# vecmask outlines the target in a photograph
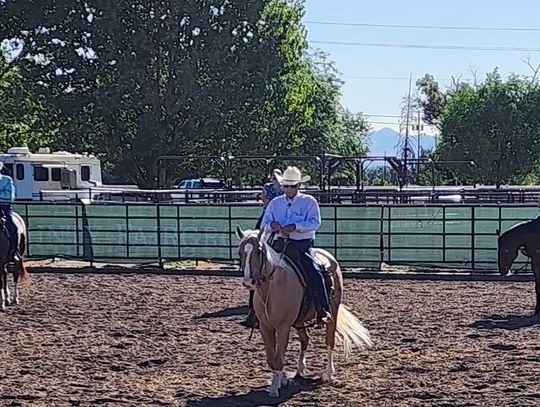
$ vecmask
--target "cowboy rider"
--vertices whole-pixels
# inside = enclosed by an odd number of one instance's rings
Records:
[[[15,200],[15,189],[12,177],[6,174],[1,161],[0,164],[0,213],[3,213],[6,218],[6,225],[10,242],[10,249],[9,256],[10,260],[19,260],[20,256],[18,248],[18,232],[13,215],[13,209],[12,205]]]
[[[257,221],[255,229],[259,229],[266,209],[269,203],[276,197],[283,194],[283,189],[282,189],[279,181],[282,175],[282,171],[279,169],[274,169],[270,176],[270,182],[264,184],[262,188],[262,194],[261,198],[264,205],[263,211]],[[246,319],[241,324],[247,327],[257,328],[258,324],[253,305],[254,294],[254,290],[250,290],[248,306],[249,306],[249,311]]]
[[[309,176],[302,177],[301,171],[296,167],[289,166],[284,172],[280,180],[285,194],[273,199],[268,205],[262,221],[262,228],[270,228],[278,237],[274,244],[277,248],[282,245],[286,254],[302,268],[315,295],[315,304],[318,323],[327,323],[331,321],[330,306],[323,275],[315,260],[315,254],[313,250],[313,242],[315,235],[321,224],[319,204],[314,197],[299,192],[300,185],[310,180]]]

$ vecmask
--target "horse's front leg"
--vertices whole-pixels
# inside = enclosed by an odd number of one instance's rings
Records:
[[[540,260],[534,259],[532,261],[532,269],[534,274],[535,280],[535,288],[536,300],[535,311],[533,315],[533,316],[537,316],[540,315]]]
[[[21,271],[22,264],[18,262],[17,261],[14,265],[13,271],[14,287],[14,292],[13,299],[10,304],[14,304],[17,305],[20,303],[19,296],[18,284]],[[10,298],[8,295],[8,299]]]
[[[6,311],[6,306],[9,300],[8,294],[7,281],[7,266],[6,264],[2,264],[0,269],[1,281],[1,294],[0,299],[1,303],[0,305],[0,309],[1,313]]]
[[[262,321],[260,321],[260,325],[259,327],[261,334],[265,346],[266,358],[268,366],[275,372],[275,366],[274,365],[276,349],[276,332],[273,328],[269,327]],[[270,396],[275,397],[279,397],[279,388],[274,385],[275,374],[274,372],[272,379],[272,384],[266,389]]]
[[[301,347],[299,356],[297,369],[296,376],[299,377],[304,377],[305,373],[306,365],[305,354],[309,344],[309,338],[306,327],[298,330],[298,333]]]
[[[283,369],[283,359],[288,345],[290,334],[290,326],[287,326],[277,330],[276,331],[276,344],[273,365],[272,363],[273,375],[272,382],[269,393],[270,397],[279,397],[279,389],[284,386],[288,385],[289,381]]]

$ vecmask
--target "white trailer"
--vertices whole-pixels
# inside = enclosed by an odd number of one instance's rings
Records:
[[[64,151],[51,152],[50,148],[41,148],[35,153],[31,153],[28,147],[11,147],[6,153],[0,154],[0,160],[13,179],[15,184],[17,200],[40,200],[40,191],[64,191],[65,193],[54,194],[57,199],[68,199],[74,196],[76,191],[98,187],[102,187],[101,164],[99,159],[92,155],[71,153]]]

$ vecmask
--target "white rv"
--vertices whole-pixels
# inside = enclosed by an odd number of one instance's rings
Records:
[[[39,148],[38,153],[31,153],[27,147],[12,147],[6,153],[0,154],[0,160],[12,175],[16,189],[16,200],[40,200],[40,191],[62,191],[66,193],[54,194],[61,200],[75,196],[68,191],[88,189],[102,186],[101,169],[100,161],[95,156],[86,154],[75,154],[63,151],[51,152],[49,148]]]

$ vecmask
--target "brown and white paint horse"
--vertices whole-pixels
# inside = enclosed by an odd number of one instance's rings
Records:
[[[14,221],[17,227],[20,244],[20,249],[21,259],[10,264],[9,253],[9,240],[8,233],[5,226],[0,231],[0,311],[5,311],[7,305],[19,304],[19,291],[18,287],[19,279],[24,283],[29,281],[29,274],[25,267],[23,258],[26,242],[26,228],[24,220],[18,214],[14,212]],[[14,292],[12,298],[8,285],[8,268],[11,264],[13,273],[14,283]]]
[[[241,268],[243,272],[243,285],[249,289],[255,289],[254,310],[259,320],[260,330],[265,346],[267,363],[273,372],[272,382],[268,390],[269,396],[278,397],[280,388],[288,384],[288,379],[283,369],[283,358],[288,345],[291,328],[295,325],[300,338],[301,348],[297,369],[297,376],[303,376],[305,372],[305,353],[308,347],[309,339],[305,323],[315,318],[315,310],[313,306],[299,324],[297,320],[303,300],[305,285],[281,254],[277,253],[266,241],[268,235],[255,230],[243,231],[237,226],[237,234],[240,240],[238,246]],[[343,280],[340,268],[334,257],[325,250],[315,249],[318,260],[325,263],[327,270],[333,273],[335,289],[331,299],[331,307],[332,321],[326,325],[325,339],[327,350],[327,366],[321,377],[323,381],[331,381],[334,373],[333,354],[336,340],[341,341],[346,357],[354,345],[362,348],[366,345],[371,346],[372,342],[368,331],[354,315],[342,304]]]

